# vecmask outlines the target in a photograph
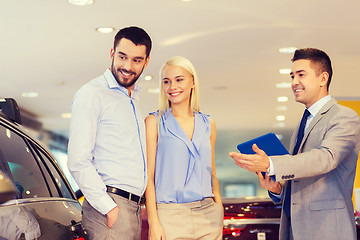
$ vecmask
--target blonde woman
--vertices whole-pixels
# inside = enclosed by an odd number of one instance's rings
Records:
[[[222,239],[223,209],[218,181],[215,169],[215,150],[216,132],[215,123],[209,116],[199,112],[199,81],[194,67],[190,61],[183,57],[176,56],[169,59],[162,67],[160,72],[161,80],[161,87],[158,111],[150,114],[145,120],[146,130],[148,173],[149,178],[146,193],[146,204],[149,227],[149,240],[192,239]]]

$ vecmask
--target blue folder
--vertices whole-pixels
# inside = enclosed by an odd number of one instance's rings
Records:
[[[278,138],[274,133],[269,133],[242,143],[237,145],[237,149],[242,153],[245,154],[255,154],[255,153],[252,149],[252,147],[254,143],[269,156],[285,155],[290,153],[287,150]],[[262,173],[265,178],[265,174],[263,171]]]
[[[242,153],[247,154],[254,154],[256,153],[252,150],[252,146],[254,143],[269,156],[284,155],[289,153],[287,150],[278,138],[274,133],[270,133],[266,134],[248,141],[237,145],[237,149]]]

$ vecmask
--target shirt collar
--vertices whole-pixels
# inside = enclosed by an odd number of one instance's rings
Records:
[[[315,102],[312,106],[311,105],[308,109],[311,114],[311,116],[313,116],[314,117],[327,102],[331,100],[331,96],[329,95],[328,95]]]
[[[124,87],[119,84],[113,75],[110,69],[109,68],[105,71],[104,75],[110,89],[112,89],[116,88],[128,96],[128,90]],[[135,83],[131,91],[131,98],[135,98],[140,92],[141,91],[141,87],[136,83]]]

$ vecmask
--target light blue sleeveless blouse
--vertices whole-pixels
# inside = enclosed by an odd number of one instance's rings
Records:
[[[159,125],[155,171],[155,185],[156,199],[157,203],[187,203],[201,200],[208,197],[213,197],[212,188],[212,173],[211,164],[212,152],[210,140],[211,129],[210,116],[198,112],[194,112],[195,124],[192,140],[190,140],[172,113],[169,111],[162,114]],[[158,112],[152,113],[159,122]]]

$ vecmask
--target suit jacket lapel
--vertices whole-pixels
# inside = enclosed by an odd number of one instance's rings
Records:
[[[336,104],[337,104],[337,101],[333,98],[325,104],[316,115],[306,130],[299,149],[299,152],[303,152],[301,150],[304,143],[312,130],[316,125],[323,117],[324,114],[332,107]]]

